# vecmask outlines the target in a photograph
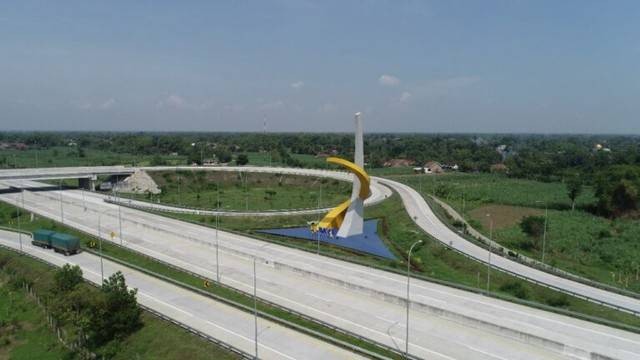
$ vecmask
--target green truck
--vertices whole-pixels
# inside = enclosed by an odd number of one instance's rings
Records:
[[[44,229],[40,229],[33,232],[33,238],[32,243],[33,245],[45,248],[51,248],[51,236],[55,234],[55,231],[48,230]]]
[[[62,253],[68,256],[69,255],[78,253],[80,249],[80,243],[79,239],[75,236],[67,234],[61,233],[55,233],[50,237],[51,241],[51,247],[57,252]]]

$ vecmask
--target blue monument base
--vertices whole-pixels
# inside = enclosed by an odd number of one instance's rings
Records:
[[[327,233],[314,233],[307,227],[286,228],[258,230],[257,232],[274,235],[283,236],[313,241],[318,241],[354,250],[365,253],[370,254],[389,259],[397,259],[395,255],[389,250],[377,233],[377,219],[372,219],[364,222],[363,234],[351,236],[345,238],[339,237],[334,237]]]

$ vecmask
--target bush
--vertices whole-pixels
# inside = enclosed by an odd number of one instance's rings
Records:
[[[521,282],[517,281],[510,281],[500,286],[499,290],[505,292],[514,296],[521,299],[529,299],[529,291]]]
[[[568,296],[565,294],[560,294],[552,296],[546,299],[545,298],[545,303],[553,307],[567,307],[571,304],[570,303]]]
[[[542,216],[526,216],[521,220],[520,225],[521,230],[526,234],[532,237],[541,237],[544,231],[545,222],[545,218]]]

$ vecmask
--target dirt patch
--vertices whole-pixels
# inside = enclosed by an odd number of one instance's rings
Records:
[[[475,209],[469,212],[469,216],[473,219],[481,223],[484,229],[489,229],[490,225],[490,218],[493,218],[494,229],[498,229],[510,227],[518,224],[523,217],[534,215],[544,215],[544,211],[540,209],[505,205],[487,205]],[[490,217],[486,215],[490,213]]]

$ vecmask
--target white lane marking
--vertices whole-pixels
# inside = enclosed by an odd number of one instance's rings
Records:
[[[255,339],[249,338],[243,335],[230,330],[220,326],[208,320],[205,320],[205,322],[215,327],[220,329],[233,335],[241,338],[253,344],[255,341]],[[266,349],[287,358],[292,360],[296,360],[296,359],[279,351],[274,349],[259,342],[258,341],[258,346]]]
[[[155,297],[139,291],[138,294],[143,296],[147,298],[171,308],[186,315],[190,317],[193,317],[194,315],[176,306],[159,299]]]
[[[310,296],[329,303],[333,302],[332,300],[321,297],[313,294],[309,292],[305,292],[306,295]]]
[[[504,308],[506,309],[504,310],[513,311],[513,310]],[[467,299],[465,298],[460,296],[456,296],[464,299]],[[453,294],[446,293],[444,294],[451,295]],[[356,270],[357,272],[357,269],[353,269],[352,267],[352,270]],[[610,336],[612,335],[606,334],[604,334]],[[391,280],[396,280],[394,279],[388,279]],[[621,340],[625,340],[627,339],[623,339]],[[171,258],[174,259],[176,258]],[[323,262],[326,263],[328,262]],[[480,302],[483,303],[485,302]],[[493,304],[488,304],[491,305]],[[146,250],[148,250],[147,248]],[[420,287],[419,285],[418,287]],[[453,295],[455,296],[457,295]],[[467,300],[469,300],[468,298]],[[629,341],[628,339],[627,341]]]

